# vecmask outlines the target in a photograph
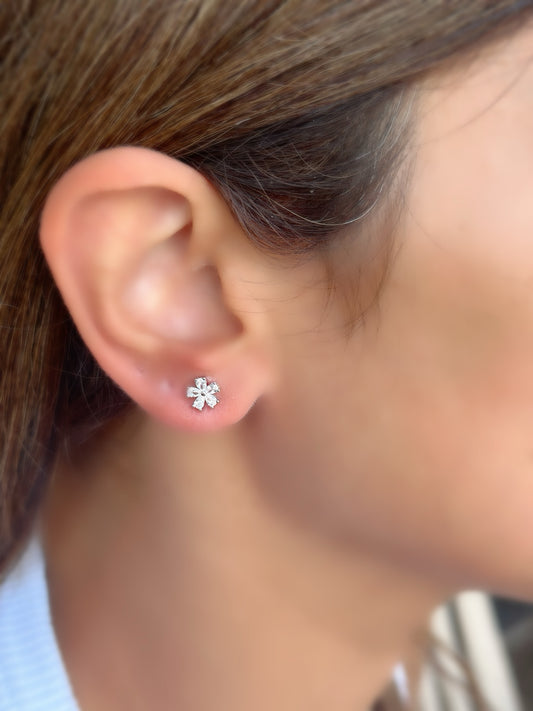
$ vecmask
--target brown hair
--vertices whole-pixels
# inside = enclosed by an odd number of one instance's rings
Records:
[[[513,30],[533,4],[524,0],[402,0],[242,0],[230,3],[219,0],[68,0],[4,0],[0,6],[0,311],[0,565],[5,572],[23,546],[47,486],[57,449],[75,436],[86,437],[130,409],[132,402],[101,370],[79,336],[48,271],[38,242],[39,216],[50,187],[70,166],[94,151],[126,143],[149,147],[186,161],[204,173],[224,195],[251,239],[274,253],[305,253],[326,247],[344,224],[362,225],[378,203],[385,209],[399,204],[392,184],[408,163],[407,98],[423,74]]]

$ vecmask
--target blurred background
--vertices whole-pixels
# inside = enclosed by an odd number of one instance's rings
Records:
[[[525,710],[533,711],[533,605],[497,597],[491,597],[498,623],[501,628],[507,651],[512,664],[513,670]]]

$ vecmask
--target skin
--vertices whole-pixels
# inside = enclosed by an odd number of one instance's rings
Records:
[[[41,517],[54,627],[82,711],[195,709],[205,711],[365,709],[384,686],[399,658],[416,664],[416,641],[432,609],[458,590],[475,587],[533,600],[533,538],[530,534],[533,495],[533,101],[532,28],[528,26],[473,62],[428,78],[420,87],[414,143],[414,166],[404,214],[396,229],[394,258],[377,304],[367,312],[364,325],[345,338],[345,301],[329,299],[319,258],[300,264],[265,257],[250,246],[219,196],[187,167],[123,148],[66,175],[45,208],[40,239],[57,284],[86,342],[103,366],[139,406],[92,441],[58,457],[56,476]],[[183,393],[196,374],[212,374],[221,386],[220,405],[208,412],[195,413]],[[152,225],[165,225],[165,192],[149,194],[135,168],[171,189],[169,214],[188,225],[181,247],[171,246]],[[121,218],[110,232],[105,225],[117,215],[133,215],[145,199],[144,223],[132,218],[127,246],[137,261],[122,258]],[[138,266],[149,264],[162,286],[143,314]],[[120,174],[130,180],[122,197],[94,198],[95,189]],[[340,270],[351,247],[345,238],[331,257]],[[170,339],[167,308],[183,317]],[[154,244],[162,245],[164,260],[150,262]],[[90,213],[91,252],[82,244]],[[177,271],[184,289],[171,290]],[[83,212],[88,196],[98,210]]]

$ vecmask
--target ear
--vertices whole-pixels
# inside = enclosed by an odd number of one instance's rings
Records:
[[[198,171],[164,154],[144,148],[124,146],[92,154],[67,171],[49,193],[41,218],[40,240],[48,265],[79,332],[101,367],[139,406],[156,419],[181,430],[202,431],[222,428],[240,420],[273,383],[272,339],[265,312],[255,298],[251,284],[262,281],[261,253],[254,248],[219,193]],[[188,390],[199,376],[218,383],[217,403],[197,410]]]

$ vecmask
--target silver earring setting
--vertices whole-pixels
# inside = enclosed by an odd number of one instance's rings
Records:
[[[207,383],[207,379],[204,377],[195,378],[195,386],[188,387],[187,392],[187,398],[195,398],[192,407],[200,411],[201,411],[206,403],[211,408],[213,408],[220,402],[214,394],[220,392],[220,388],[216,382]]]

